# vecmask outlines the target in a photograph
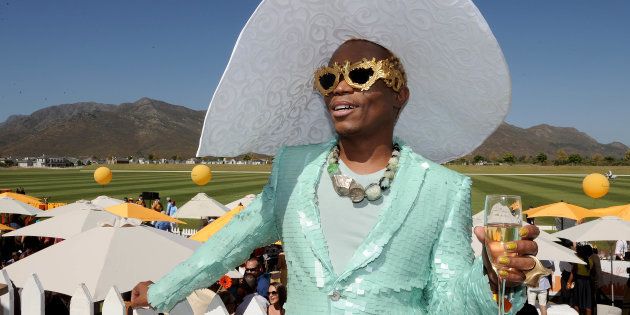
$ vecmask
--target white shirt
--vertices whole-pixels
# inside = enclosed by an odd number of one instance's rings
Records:
[[[620,240],[619,239],[616,243],[615,253],[616,255],[620,255],[622,257],[624,256],[626,251],[628,251],[628,249],[626,241]]]
[[[331,179],[325,167],[320,177],[317,193],[321,227],[327,244],[330,258],[334,270],[338,275],[342,273],[358,248],[377,222],[382,206],[386,201],[389,190],[384,191],[383,198],[376,201],[370,202],[366,199],[359,203],[354,203],[347,197],[339,196],[334,189]],[[370,174],[360,175],[353,172],[339,159],[339,168],[341,173],[352,178],[358,183],[365,187],[372,183],[378,183],[383,174],[385,169]]]

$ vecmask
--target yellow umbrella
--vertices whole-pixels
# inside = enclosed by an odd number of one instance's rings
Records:
[[[571,219],[576,220],[580,220],[586,217],[592,216],[592,213],[588,209],[575,205],[563,202],[559,202],[551,204],[542,206],[522,212],[528,215],[528,217],[562,217]]]
[[[9,226],[2,224],[0,224],[0,231],[10,231],[15,230],[15,229]]]
[[[27,195],[10,192],[0,193],[0,198],[3,197],[7,197],[25,203],[32,205],[30,206],[38,207],[41,202],[39,198],[34,197]]]
[[[626,221],[630,221],[630,203],[625,205],[613,206],[607,208],[603,208],[595,209],[591,210],[594,216],[600,217],[607,216],[616,216]]]
[[[105,210],[120,217],[131,218],[139,219],[143,221],[165,221],[177,223],[182,224],[187,224],[184,222],[176,219],[169,216],[165,214],[142,206],[137,204],[127,203],[121,204],[105,208]]]
[[[190,239],[201,242],[205,242],[213,235],[226,225],[234,216],[242,211],[246,207],[242,206],[237,206],[226,213],[200,230],[196,233],[191,236]]]

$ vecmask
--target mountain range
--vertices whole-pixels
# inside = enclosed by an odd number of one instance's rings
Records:
[[[176,156],[187,158],[195,155],[204,118],[205,112],[148,98],[142,98],[134,102],[116,105],[91,102],[85,102],[52,106],[38,110],[29,115],[13,115],[0,125],[0,156],[10,156],[17,157],[46,155],[51,156],[97,157],[102,158],[113,156],[149,156],[169,158]],[[576,153],[586,157],[598,154],[620,158],[629,148],[624,144],[617,142],[602,144],[583,132],[571,127],[557,127],[543,124],[524,129],[504,122],[484,143],[471,154],[489,157],[499,157],[508,152],[518,156],[532,156],[544,151],[552,159],[561,148],[568,154]]]

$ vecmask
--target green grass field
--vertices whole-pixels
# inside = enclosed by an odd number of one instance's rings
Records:
[[[50,202],[70,202],[80,199],[92,199],[100,195],[107,195],[118,198],[128,196],[136,198],[143,191],[158,191],[163,198],[169,196],[177,200],[180,206],[197,193],[204,192],[222,203],[227,203],[251,193],[258,193],[266,182],[270,166],[244,166],[222,165],[213,166],[213,179],[208,185],[200,187],[191,182],[190,175],[191,165],[117,165],[112,167],[114,173],[112,182],[103,188],[94,182],[92,173],[95,167],[88,167],[81,169],[25,169],[13,168],[0,170],[0,188],[24,187],[28,194],[39,197],[50,196]],[[589,208],[595,208],[630,203],[630,177],[618,177],[611,185],[610,192],[605,197],[595,200],[584,195],[581,188],[583,176],[574,174],[602,173],[610,169],[606,167],[589,167],[493,166],[451,166],[457,171],[468,174],[473,180],[472,208],[474,213],[482,209],[485,195],[499,193],[522,195],[524,209],[562,200]],[[618,175],[630,174],[630,167],[611,168]],[[543,176],[525,175],[504,175],[507,174],[564,174],[564,176],[552,175]],[[541,219],[543,224],[551,222],[551,219]]]

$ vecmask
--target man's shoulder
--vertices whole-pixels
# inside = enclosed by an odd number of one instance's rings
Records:
[[[412,158],[412,162],[418,165],[427,171],[426,175],[428,180],[439,180],[443,181],[448,184],[461,185],[465,181],[470,181],[469,177],[456,171],[450,169],[442,165],[432,161],[426,158],[419,154],[412,151],[411,154]]]

